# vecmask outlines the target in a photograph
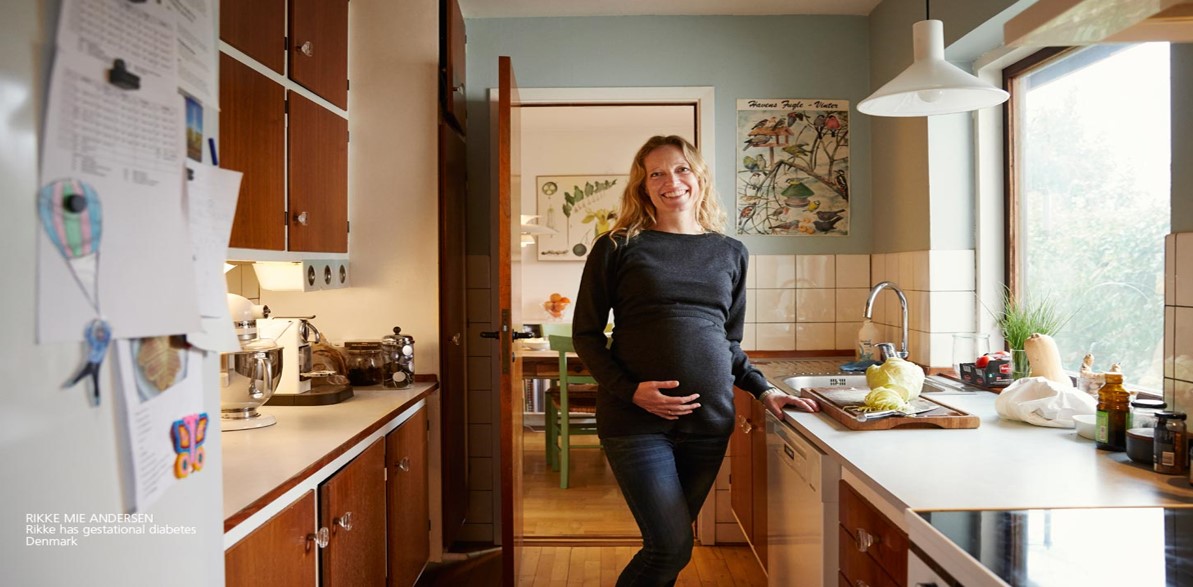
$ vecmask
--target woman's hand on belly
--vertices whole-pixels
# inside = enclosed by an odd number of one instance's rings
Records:
[[[679,386],[679,381],[644,381],[639,384],[632,398],[633,402],[643,409],[659,417],[670,420],[674,420],[681,416],[689,414],[702,405],[694,401],[699,398],[699,394],[676,397],[666,396],[658,390],[675,388]]]

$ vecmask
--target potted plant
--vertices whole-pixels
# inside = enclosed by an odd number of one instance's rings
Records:
[[[1008,287],[1004,287],[1002,298],[1002,312],[993,315],[1011,352],[1013,367],[1012,375],[1014,379],[1019,379],[1030,375],[1030,367],[1024,348],[1025,341],[1034,334],[1054,335],[1061,330],[1071,317],[1072,313],[1065,313],[1060,310],[1054,300],[1048,297],[1040,298],[1025,294],[1021,299],[1014,296]]]

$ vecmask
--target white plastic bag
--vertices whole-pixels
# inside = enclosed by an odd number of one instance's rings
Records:
[[[1017,380],[1003,390],[996,399],[995,406],[998,413],[1003,418],[1022,421],[1039,426],[1063,428],[1074,428],[1073,415],[1095,414],[1097,403],[1095,399],[1073,387],[1059,384],[1042,377],[1031,377]]]

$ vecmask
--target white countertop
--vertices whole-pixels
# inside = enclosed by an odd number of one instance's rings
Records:
[[[933,399],[982,418],[977,429],[925,429],[852,431],[825,415],[786,411],[786,421],[825,453],[841,461],[843,478],[861,480],[866,486],[859,489],[887,503],[874,503],[909,534],[909,539],[968,586],[1004,584],[911,511],[1104,507],[1193,506],[1193,488],[1185,475],[1172,476],[1156,474],[1148,467],[1130,461],[1125,453],[1096,450],[1094,442],[1078,437],[1073,429],[1049,428],[1000,419],[994,408],[995,393],[977,391],[958,395],[929,394]],[[776,373],[767,373],[772,383],[792,394]]]
[[[222,432],[224,511],[226,533],[231,519],[238,539],[248,532],[241,520],[251,516],[255,521],[246,526],[257,526],[264,515],[280,508],[264,508],[274,499],[319,479],[309,479],[313,474],[354,457],[353,449],[373,436],[382,435],[397,426],[399,417],[413,412],[428,392],[437,388],[437,383],[417,383],[409,389],[357,388],[354,397],[338,404],[322,406],[263,406],[259,412],[277,417],[276,425],[256,429]]]

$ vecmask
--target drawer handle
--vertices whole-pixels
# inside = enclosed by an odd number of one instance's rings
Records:
[[[321,527],[314,533],[306,535],[306,551],[310,552],[312,543],[319,548],[327,548],[329,541],[329,530],[325,527]]]
[[[295,216],[294,218],[299,224],[303,226],[307,226],[309,221],[309,216],[308,212],[304,211]]]
[[[334,519],[334,524],[341,527],[346,531],[351,531],[352,527],[352,512],[346,512],[343,516]]]
[[[865,553],[869,551],[872,547],[880,542],[880,538],[870,533],[862,528],[857,528],[858,540],[858,547],[859,551]]]
[[[304,55],[309,57],[313,56],[313,43],[310,41],[305,41],[300,47],[300,52]]]
[[[408,472],[410,469],[410,459],[407,457],[402,457],[397,464],[398,469],[403,472]]]

